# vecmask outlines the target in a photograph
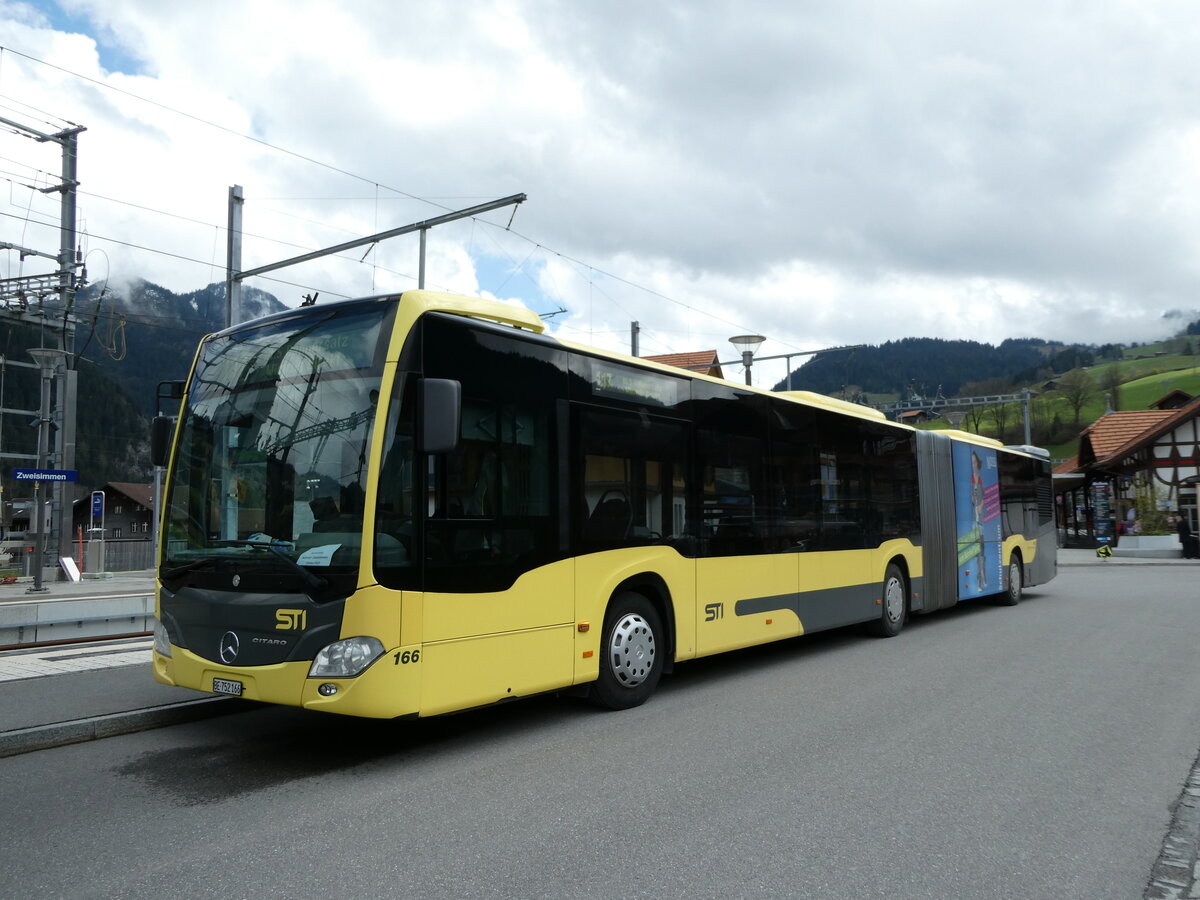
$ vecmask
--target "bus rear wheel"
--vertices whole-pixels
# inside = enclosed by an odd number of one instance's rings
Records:
[[[894,563],[889,563],[884,578],[880,603],[881,608],[879,618],[868,623],[868,628],[871,633],[883,637],[892,637],[898,635],[905,624],[908,606],[908,591],[907,582],[900,567]]]
[[[1012,606],[1018,605],[1022,597],[1023,585],[1023,573],[1021,557],[1015,553],[1011,556],[1008,568],[1008,583],[1006,591],[1000,595],[1002,604]]]
[[[652,604],[641,594],[627,592],[616,595],[609,605],[601,641],[599,678],[591,687],[589,699],[598,706],[614,710],[631,708],[644,702],[655,689],[663,671],[665,645],[660,617]]]

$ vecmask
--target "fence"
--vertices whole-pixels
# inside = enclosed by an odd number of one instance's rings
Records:
[[[154,546],[151,540],[116,540],[110,539],[105,542],[105,557],[104,570],[110,572],[135,571],[150,569],[156,564],[153,555]],[[28,577],[32,572],[33,555],[31,551],[32,538],[17,540],[11,540],[0,543],[0,569],[12,569]],[[48,547],[45,562],[49,570],[57,570],[57,560],[52,560]],[[79,544],[72,544],[72,557],[77,556]]]
[[[132,571],[149,569],[154,567],[153,551],[154,545],[152,541],[142,540],[116,540],[110,539],[105,541],[105,570],[111,572]]]

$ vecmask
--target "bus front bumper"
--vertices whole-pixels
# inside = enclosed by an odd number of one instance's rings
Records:
[[[417,714],[420,707],[421,685],[420,646],[398,647],[386,652],[354,678],[308,677],[311,661],[300,661],[253,667],[222,666],[172,644],[170,658],[154,651],[152,655],[153,677],[160,683],[226,696],[341,714],[375,718],[389,718]]]

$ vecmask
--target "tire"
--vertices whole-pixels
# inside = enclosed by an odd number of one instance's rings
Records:
[[[1023,585],[1023,569],[1021,557],[1015,552],[1010,558],[1008,569],[1008,588],[999,598],[1001,605],[1012,606],[1018,605],[1022,597]]]
[[[868,632],[881,637],[894,637],[900,633],[906,621],[908,609],[908,586],[907,581],[900,567],[894,563],[889,563],[882,586],[880,604],[881,609],[879,618],[868,623]]]
[[[660,617],[652,604],[641,594],[628,592],[615,595],[606,614],[600,649],[600,670],[598,679],[591,687],[588,698],[598,706],[613,710],[628,709],[642,704],[655,690],[664,668],[666,644]]]

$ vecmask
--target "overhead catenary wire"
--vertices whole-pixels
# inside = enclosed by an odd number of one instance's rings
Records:
[[[377,193],[381,187],[403,198],[450,211],[450,207],[429,198],[416,195],[321,160],[154,100],[17,50],[0,46],[0,60],[5,51],[34,63],[39,64],[170,113],[283,154],[298,160],[370,185]],[[498,228],[532,244],[535,250],[540,248],[607,278],[696,314],[705,316],[739,330],[748,330],[748,326],[685,302],[549,247],[538,241],[511,228],[511,221],[503,226],[480,219],[483,224]],[[129,247],[186,259],[182,256],[127,242],[113,241]],[[299,287],[314,288],[310,285],[300,286],[283,280],[260,275],[267,280]],[[602,293],[606,299],[621,308],[611,296]],[[589,299],[594,278],[589,277]],[[793,347],[789,343],[776,340],[784,347]],[[513,276],[509,273],[501,287]],[[331,290],[335,296],[348,296]],[[526,261],[532,256],[532,252],[526,256]]]

